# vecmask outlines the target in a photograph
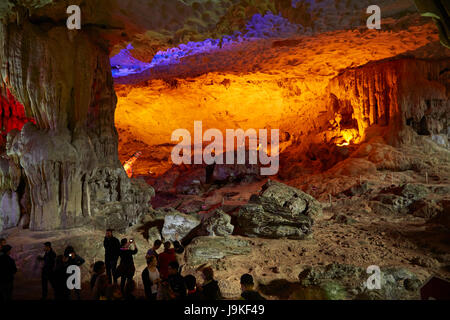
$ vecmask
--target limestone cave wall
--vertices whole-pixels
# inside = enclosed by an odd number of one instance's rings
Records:
[[[9,19],[5,18],[0,27],[0,65],[1,80],[25,107],[26,115],[36,121],[25,124],[21,131],[15,130],[8,133],[6,148],[7,157],[2,166],[3,181],[16,181],[11,172],[21,171],[29,189],[30,215],[29,227],[33,230],[49,230],[71,228],[91,222],[102,227],[109,226],[119,229],[126,228],[147,210],[152,191],[149,187],[128,179],[117,157],[117,134],[114,124],[114,112],[116,101],[109,61],[109,50],[106,42],[91,28],[85,31],[70,32],[65,25],[40,18]],[[9,187],[1,186],[10,192],[18,193],[18,183],[10,183]],[[16,197],[10,197],[15,207],[21,207],[17,204],[20,194]]]

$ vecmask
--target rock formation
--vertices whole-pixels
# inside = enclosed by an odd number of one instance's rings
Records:
[[[258,195],[252,196],[249,203],[241,208],[239,212],[238,221],[239,226],[245,235],[272,238],[280,238],[301,239],[311,233],[311,229],[315,218],[321,214],[321,205],[314,198],[299,190],[277,182],[270,181],[263,186],[262,192]]]
[[[24,105],[27,116],[34,119],[35,123],[27,123],[20,132],[14,130],[8,134],[7,156],[17,165],[21,167],[29,190],[31,204],[30,225],[31,230],[48,230],[69,228],[86,224],[93,220],[103,228],[109,225],[122,230],[135,222],[141,214],[146,213],[152,192],[149,187],[128,179],[118,159],[117,152],[117,134],[114,124],[114,111],[116,102],[109,61],[108,43],[99,34],[101,29],[95,26],[105,23],[107,28],[114,29],[114,22],[109,23],[103,15],[96,15],[95,8],[89,6],[84,12],[84,28],[80,31],[71,31],[56,21],[67,19],[64,4],[58,1],[50,10],[42,10],[48,2],[31,4],[19,2],[12,3],[8,1],[9,7],[2,6],[2,23],[0,27],[0,45],[1,79],[16,98]],[[3,177],[12,170],[2,166]]]

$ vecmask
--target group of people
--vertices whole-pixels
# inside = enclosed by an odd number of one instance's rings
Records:
[[[77,255],[73,247],[71,246],[66,247],[63,254],[58,257],[55,253],[50,242],[44,243],[44,255],[36,258],[43,263],[41,276],[42,282],[42,299],[46,299],[48,294],[48,284],[50,283],[54,291],[55,300],[63,300],[70,299],[71,292],[68,288],[67,283],[68,274],[67,273],[67,268],[72,265],[80,266],[85,263],[84,259]],[[12,299],[14,284],[14,278],[17,271],[16,263],[11,256],[12,247],[2,238],[0,241],[0,301],[8,301]],[[80,290],[73,290],[76,299],[81,299]]]
[[[223,299],[218,283],[214,278],[214,271],[210,266],[202,269],[203,284],[199,285],[194,275],[182,276],[180,265],[176,255],[184,253],[184,248],[178,240],[172,242],[156,240],[145,255],[147,266],[141,274],[146,300],[216,300]],[[94,274],[91,281],[91,287],[94,299],[114,300],[119,299],[132,300],[136,299],[134,292],[137,285],[133,279],[136,272],[133,257],[138,251],[135,241],[124,239],[120,241],[114,237],[112,230],[107,230],[104,241],[105,255],[105,262],[99,261],[94,265]],[[241,278],[241,285],[242,291],[241,298],[245,300],[265,300],[255,289],[253,277],[249,274],[244,274]],[[163,245],[162,253],[158,252]],[[117,281],[121,279],[119,286]],[[117,265],[120,257],[120,263]]]
[[[157,239],[145,255],[147,265],[141,274],[146,300],[218,300],[223,298],[218,283],[214,278],[214,273],[212,267],[206,267],[201,270],[203,284],[199,285],[194,275],[182,276],[180,265],[176,255],[184,253],[184,248],[179,241],[169,241],[163,242]],[[98,261],[94,263],[90,282],[91,298],[95,300],[135,300],[136,283],[134,279],[136,271],[134,263],[134,256],[139,252],[134,239],[123,239],[119,241],[113,234],[113,230],[108,229],[104,239],[105,261]],[[80,289],[69,290],[67,284],[68,277],[67,268],[72,265],[80,266],[84,264],[85,260],[77,254],[72,246],[68,246],[62,255],[57,256],[50,242],[45,242],[44,247],[44,255],[37,258],[42,264],[42,299],[47,299],[49,283],[53,289],[56,300],[82,299]],[[14,276],[17,271],[16,264],[10,255],[12,247],[7,244],[5,239],[0,239],[0,300],[11,300],[14,284]],[[245,274],[241,277],[242,299],[247,300],[265,300],[254,288],[253,277],[249,274]],[[158,252],[163,245],[162,253]]]

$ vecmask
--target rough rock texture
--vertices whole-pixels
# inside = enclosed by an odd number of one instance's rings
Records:
[[[371,290],[367,289],[366,282],[370,275],[366,273],[364,269],[349,265],[345,265],[334,263],[323,267],[306,267],[299,275],[300,282],[303,287],[293,293],[291,299],[328,299],[335,300],[342,299],[377,300],[391,300],[414,299],[418,299],[417,288],[420,283],[416,275],[407,269],[395,267],[385,267],[381,268],[381,290]]]
[[[9,132],[15,129],[21,130],[24,124],[34,120],[29,118],[25,116],[25,110],[23,106],[18,102],[8,89],[4,87],[0,87],[0,149],[2,153],[4,151],[4,147],[6,143],[6,137]]]
[[[282,238],[301,239],[310,234],[314,219],[322,213],[321,204],[309,195],[297,189],[278,182],[270,181],[264,185],[260,194],[252,196],[248,204],[243,206],[239,211],[238,220],[239,227],[245,235],[273,238]]]
[[[164,225],[161,233],[163,238],[167,241],[171,240],[172,241],[176,240],[177,235],[179,240],[183,239],[191,231],[201,223],[201,221],[199,217],[195,215],[189,215],[185,214],[175,211],[166,214],[164,218]]]
[[[191,266],[196,266],[216,260],[221,259],[227,256],[236,255],[245,255],[251,252],[250,244],[248,241],[232,237],[199,237],[194,239],[186,250],[186,262]]]
[[[30,226],[31,230],[49,230],[69,228],[86,224],[92,219],[99,220],[109,216],[101,225],[107,226],[111,217],[114,228],[125,229],[146,211],[153,191],[139,183],[128,179],[118,159],[117,152],[117,133],[114,126],[114,111],[116,102],[106,43],[98,34],[98,29],[85,27],[82,31],[69,31],[66,27],[52,22],[65,15],[64,4],[60,2],[50,10],[44,11],[27,3],[33,9],[28,18],[22,19],[24,13],[27,9],[19,4],[8,12],[0,27],[0,63],[1,79],[24,106],[26,115],[35,119],[35,124],[28,122],[20,132],[13,130],[8,135],[7,156],[22,168],[30,194],[31,203]],[[86,20],[95,19],[87,13],[92,11],[86,10]],[[10,16],[18,16],[15,21]]]
[[[5,229],[12,228],[17,226],[19,222],[21,212],[20,211],[18,194],[15,192],[7,191],[0,194],[0,231]]]
[[[209,236],[227,236],[233,234],[234,227],[231,223],[231,216],[222,211],[223,210],[217,209],[213,214],[213,215],[206,219],[202,223],[202,230]]]
[[[354,127],[353,121],[357,123],[358,132],[362,139],[366,138],[368,128],[375,125],[388,127],[386,134],[386,139],[389,144],[394,145],[411,142],[410,136],[405,129],[407,125],[412,127],[417,133],[426,135],[443,133],[447,134],[450,112],[450,100],[448,94],[450,85],[448,69],[450,65],[449,59],[432,61],[408,58],[404,59],[396,59],[371,63],[357,68],[347,70],[331,81],[329,86],[331,110],[342,115],[341,126]]]

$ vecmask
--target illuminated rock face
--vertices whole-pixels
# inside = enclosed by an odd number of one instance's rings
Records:
[[[431,116],[426,109],[427,103],[440,109],[448,106],[442,85],[441,69],[425,64],[409,70],[404,64],[392,65],[377,76],[370,65],[357,69],[371,61],[407,54],[415,56],[419,50],[439,40],[434,25],[415,21],[404,28],[386,25],[382,31],[343,28],[364,25],[362,18],[354,14],[337,30],[332,27],[344,10],[343,5],[326,1],[312,7],[301,1],[294,7],[286,0],[226,3],[217,10],[206,0],[188,6],[182,1],[154,1],[150,10],[145,0],[87,1],[75,0],[72,4],[83,4],[83,27],[81,31],[69,31],[59,23],[67,18],[65,1],[8,1],[0,5],[0,62],[1,80],[24,107],[26,116],[35,120],[9,133],[6,151],[8,158],[1,166],[2,190],[16,191],[21,180],[26,182],[31,205],[30,226],[33,230],[70,228],[93,221],[96,225],[126,227],[145,212],[152,190],[128,178],[121,164],[138,150],[145,150],[140,160],[149,164],[135,170],[135,174],[159,173],[170,167],[171,133],[178,128],[190,129],[195,120],[204,120],[204,129],[279,128],[282,134],[282,150],[298,158],[308,151],[307,145],[324,146],[344,146],[361,142],[375,124],[386,127],[393,143],[406,140],[401,135],[404,123],[439,134],[446,125],[441,112]],[[130,51],[134,58],[145,58],[146,53],[152,53],[142,62],[149,63],[157,52],[190,41],[201,41],[207,38],[216,39],[214,52],[179,56],[177,65],[161,65],[127,79],[119,79],[114,89],[109,58],[131,42],[135,48]],[[242,41],[223,47],[223,35],[246,29],[249,34],[261,38],[257,41]],[[308,32],[288,39],[271,39],[278,20],[282,23],[281,32]],[[411,78],[421,79],[425,96],[405,96],[414,85]],[[115,115],[116,97],[115,88],[120,98],[118,110]],[[359,1],[356,7],[361,9],[369,2]],[[311,31],[331,31],[311,36]],[[381,1],[387,10],[392,1]],[[205,25],[207,13],[212,22]],[[120,146],[115,124],[120,132]],[[269,21],[262,18],[263,14],[269,15]],[[155,15],[147,14],[153,8]]]
[[[305,158],[304,164],[317,171],[326,170],[350,155],[340,154],[338,148],[357,144],[374,135],[366,130],[377,127],[379,136],[385,136],[390,144],[397,145],[408,140],[403,129],[409,124],[418,127],[429,102],[436,115],[425,117],[435,129],[433,134],[442,133],[446,127],[446,111],[448,107],[447,74],[438,75],[445,67],[450,51],[439,45],[435,25],[428,23],[419,26],[413,25],[400,32],[389,31],[392,26],[380,31],[366,30],[344,30],[310,36],[300,36],[283,40],[263,39],[238,43],[223,49],[184,58],[169,66],[156,66],[140,74],[116,79],[118,102],[115,121],[119,132],[119,157],[124,162],[138,148],[144,154],[135,167],[137,175],[160,174],[171,167],[170,150],[176,142],[170,141],[173,130],[184,128],[193,132],[194,121],[202,119],[204,131],[215,128],[225,133],[226,129],[279,128],[281,139],[280,149],[296,162]],[[320,167],[313,163],[318,156],[321,161]]]
[[[24,106],[19,103],[7,88],[0,88],[0,130],[1,134],[0,141],[0,146],[4,146],[6,143],[6,135],[11,131],[15,129],[20,131],[25,123],[30,122],[34,122],[34,120],[25,116],[25,111]]]
[[[29,198],[31,203],[29,228],[33,230],[50,230],[71,228],[91,223],[103,228],[110,226],[120,230],[136,222],[139,217],[147,212],[153,189],[129,179],[117,157],[117,134],[114,124],[114,110],[116,102],[107,50],[94,32],[69,33],[65,26],[51,25],[43,29],[25,19],[18,24],[5,22],[0,26],[0,55],[2,80],[24,106],[27,114],[35,119],[35,123],[27,123],[20,132],[16,130],[9,132],[6,153],[13,163],[2,168],[2,175],[9,178],[12,166],[19,165],[29,190]]]
[[[409,58],[372,63],[362,67],[347,70],[331,81],[329,88],[331,102],[335,113],[347,115],[347,123],[354,119],[357,123],[358,132],[362,139],[366,138],[366,131],[372,126],[387,127],[384,134],[387,142],[393,145],[399,145],[411,142],[405,131],[406,125],[410,126],[419,134],[431,135],[436,134],[446,134],[449,119],[450,103],[448,93],[450,88],[450,84],[448,72],[450,65],[449,59],[434,61],[421,60]]]

